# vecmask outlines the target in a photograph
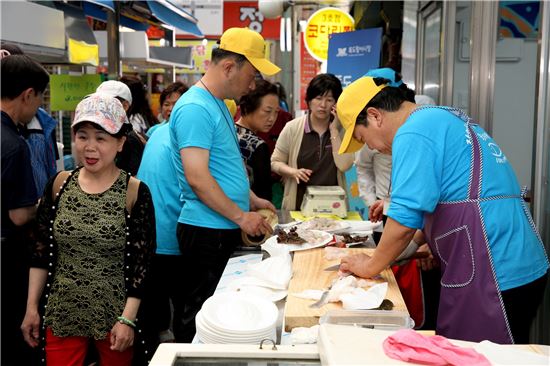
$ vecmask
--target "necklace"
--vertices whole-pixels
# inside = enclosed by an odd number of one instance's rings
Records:
[[[234,139],[237,146],[238,151],[240,152],[240,147],[236,132],[234,127],[234,123],[233,123],[227,119],[227,115],[226,114],[220,105],[218,101],[218,97],[217,99],[210,90],[202,80],[203,79],[199,79],[199,81],[214,100],[215,103],[218,107],[223,117],[229,128],[233,133],[232,134]],[[228,112],[227,107],[226,110]]]

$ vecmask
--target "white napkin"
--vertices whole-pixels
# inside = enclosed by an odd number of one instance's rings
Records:
[[[292,262],[291,257],[288,251],[281,251],[278,256],[273,256],[258,263],[252,264],[247,267],[247,274],[259,280],[263,283],[262,286],[269,287],[275,289],[286,290],[292,275]]]
[[[306,289],[301,292],[297,293],[291,293],[290,295],[300,298],[307,299],[315,300],[319,300],[324,292],[324,290],[308,289]]]
[[[313,344],[317,343],[317,341],[319,330],[319,324],[311,327],[297,327],[292,329],[290,334],[291,344],[295,345],[296,344]]]
[[[486,340],[479,343],[474,344],[473,348],[478,352],[482,354],[490,361],[492,365],[498,366],[499,365],[550,365],[550,357],[548,356],[522,350],[509,345],[500,345]]]
[[[384,283],[378,284],[366,290],[362,288],[355,288],[350,292],[339,295],[342,302],[344,310],[374,309],[380,306],[386,295],[389,283],[385,282]]]
[[[382,221],[381,221],[374,223],[370,221],[349,220],[345,220],[346,223],[349,224],[349,227],[345,229],[337,231],[340,232],[346,232],[353,233],[359,231],[381,231],[381,230],[383,226]]]
[[[269,253],[270,257],[289,256],[290,256],[290,251],[286,245],[269,245],[265,243],[261,245],[262,250],[263,250]]]
[[[287,290],[278,289],[274,289],[270,287],[270,283],[252,276],[244,276],[235,279],[227,285],[227,291],[231,291],[248,294],[259,296],[263,298],[268,299],[273,302],[277,302],[287,296]]]

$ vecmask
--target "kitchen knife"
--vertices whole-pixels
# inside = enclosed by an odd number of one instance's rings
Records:
[[[401,259],[400,262],[412,259],[428,258],[429,254],[428,252],[416,252],[411,255],[411,256]],[[325,268],[324,271],[338,271],[340,267],[340,263],[333,265]]]

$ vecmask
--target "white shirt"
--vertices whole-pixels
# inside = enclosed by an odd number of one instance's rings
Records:
[[[376,150],[372,150],[365,144],[363,148],[356,153],[355,162],[357,169],[357,178],[360,196],[364,201],[367,206],[371,206],[377,199],[384,199],[384,208],[383,213],[386,214],[390,199],[390,187],[391,175],[392,159],[391,155],[382,154]]]

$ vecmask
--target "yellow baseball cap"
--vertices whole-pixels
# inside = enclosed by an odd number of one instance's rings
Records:
[[[277,66],[265,58],[265,54],[266,44],[263,37],[259,33],[247,28],[236,28],[230,28],[223,33],[220,42],[220,48],[229,51],[245,56],[250,63],[260,72],[266,75],[273,75],[279,72],[281,69]]]
[[[232,99],[224,99],[224,102],[230,113],[232,117],[235,117],[235,115],[237,111],[237,107],[236,102]]]
[[[338,99],[337,104],[337,115],[345,131],[345,133],[339,150],[339,154],[352,153],[361,149],[364,144],[353,137],[354,129],[357,117],[365,107],[386,85],[376,85],[372,77],[363,76],[346,87]]]

